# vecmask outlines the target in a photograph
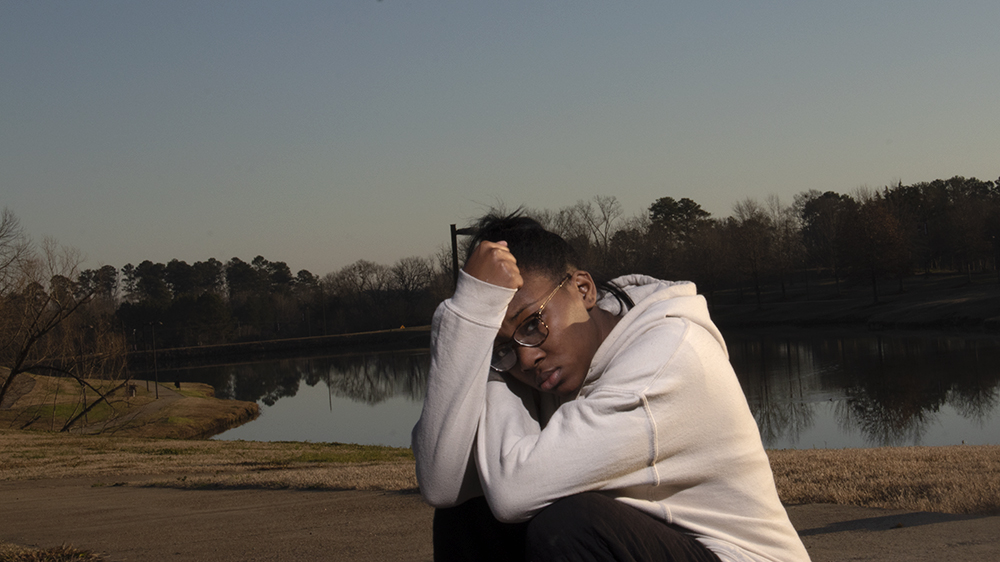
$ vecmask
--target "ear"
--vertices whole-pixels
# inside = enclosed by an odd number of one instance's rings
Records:
[[[572,274],[571,281],[576,292],[583,301],[586,309],[589,311],[596,305],[598,293],[596,285],[591,275],[585,271],[579,270]]]

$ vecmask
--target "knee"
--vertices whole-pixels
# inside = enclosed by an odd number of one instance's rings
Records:
[[[485,498],[480,497],[469,500],[457,506],[446,508],[435,509],[433,522],[435,534],[459,535],[469,533],[471,530],[497,523],[493,517]]]
[[[545,508],[534,517],[529,524],[529,533],[533,532],[542,533],[560,531],[581,526],[587,526],[591,524],[589,515],[594,513],[594,502],[603,497],[593,492],[587,492],[559,499]]]
[[[562,498],[541,511],[528,523],[526,539],[528,552],[535,555],[528,558],[551,559],[545,553],[564,554],[578,551],[578,549],[591,547],[590,543],[602,534],[597,528],[599,517],[593,517],[601,512],[599,505],[606,501],[616,501],[596,493],[589,492]]]

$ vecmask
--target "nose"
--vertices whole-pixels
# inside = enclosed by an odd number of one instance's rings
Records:
[[[524,371],[530,371],[545,357],[545,353],[541,347],[533,347],[515,346],[520,368]]]

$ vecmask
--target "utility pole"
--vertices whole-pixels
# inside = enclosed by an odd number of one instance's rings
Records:
[[[458,262],[457,239],[457,235],[471,235],[476,233],[475,228],[467,228],[457,229],[455,224],[450,224],[452,254],[453,278],[453,288],[457,287],[458,273]]]
[[[152,333],[152,345],[154,373],[155,380],[154,383],[155,395],[155,399],[158,399],[158,372],[156,354],[156,350],[155,327],[156,324],[163,324],[160,322],[150,322],[151,329]]]

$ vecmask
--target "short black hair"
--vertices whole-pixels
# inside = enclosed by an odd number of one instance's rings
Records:
[[[557,279],[570,272],[580,269],[580,262],[576,251],[560,236],[547,230],[537,221],[525,215],[523,210],[519,209],[509,214],[492,211],[478,220],[473,227],[476,232],[471,240],[466,257],[466,262],[479,244],[484,241],[496,242],[505,241],[516,260],[519,269],[544,274],[553,279]]]
[[[467,252],[466,261],[482,241],[498,242],[504,241],[517,261],[517,266],[521,272],[529,271],[547,276],[553,280],[557,280],[568,274],[583,268],[577,253],[561,236],[547,230],[537,221],[525,215],[521,208],[507,215],[497,211],[491,211],[476,222],[472,227],[475,231]],[[635,307],[634,302],[621,288],[606,280],[595,280],[597,288],[614,296],[620,304],[620,312]]]

